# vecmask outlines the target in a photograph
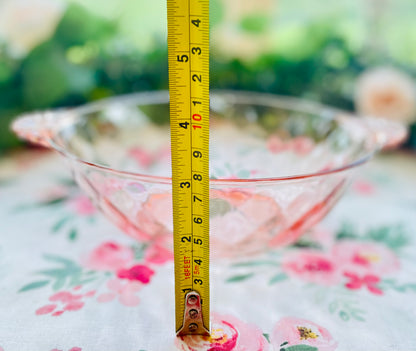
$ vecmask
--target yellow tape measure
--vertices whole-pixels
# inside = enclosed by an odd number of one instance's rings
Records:
[[[178,335],[195,334],[209,334],[209,0],[167,0],[168,18],[169,80],[172,162],[172,187],[174,234],[176,321],[176,331]]]

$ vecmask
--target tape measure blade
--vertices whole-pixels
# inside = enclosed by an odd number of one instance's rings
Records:
[[[168,12],[168,49],[171,128],[172,164],[172,186],[174,233],[175,279],[176,331],[187,334],[205,333],[209,326],[209,161],[209,0],[167,0]],[[190,309],[185,299],[188,293],[197,297],[201,307],[196,316],[197,323],[189,323],[185,325],[190,330],[181,330],[189,316],[183,314],[190,311],[195,315],[195,309]],[[189,327],[194,324],[199,328]]]

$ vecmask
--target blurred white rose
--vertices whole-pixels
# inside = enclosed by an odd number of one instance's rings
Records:
[[[355,102],[357,111],[362,114],[376,116],[408,123],[416,117],[416,86],[414,81],[405,73],[389,67],[379,67],[364,72],[358,79],[355,92]]]
[[[46,39],[52,34],[64,11],[66,6],[62,1],[56,0],[0,0],[0,39],[7,42],[12,54],[18,56],[22,56],[29,52],[34,47]]]

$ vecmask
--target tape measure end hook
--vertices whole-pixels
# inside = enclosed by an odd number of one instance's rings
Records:
[[[195,291],[191,291],[186,294],[185,299],[184,315],[183,320],[183,324],[181,328],[177,331],[177,336],[194,335],[210,336],[209,329],[205,326],[203,322],[202,309],[202,302],[201,297],[199,293]]]

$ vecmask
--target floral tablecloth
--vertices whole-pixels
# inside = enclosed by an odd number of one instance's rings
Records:
[[[241,350],[320,351],[343,350],[416,350],[416,155],[392,154],[380,156],[362,169],[349,191],[325,221],[293,246],[237,261],[213,262],[211,270],[212,290],[212,334],[210,338],[192,337],[177,339],[174,334],[173,254],[155,242],[137,242],[124,235],[97,212],[87,198],[76,187],[59,156],[48,152],[33,151],[15,155],[0,162],[0,351],[92,351]]]

